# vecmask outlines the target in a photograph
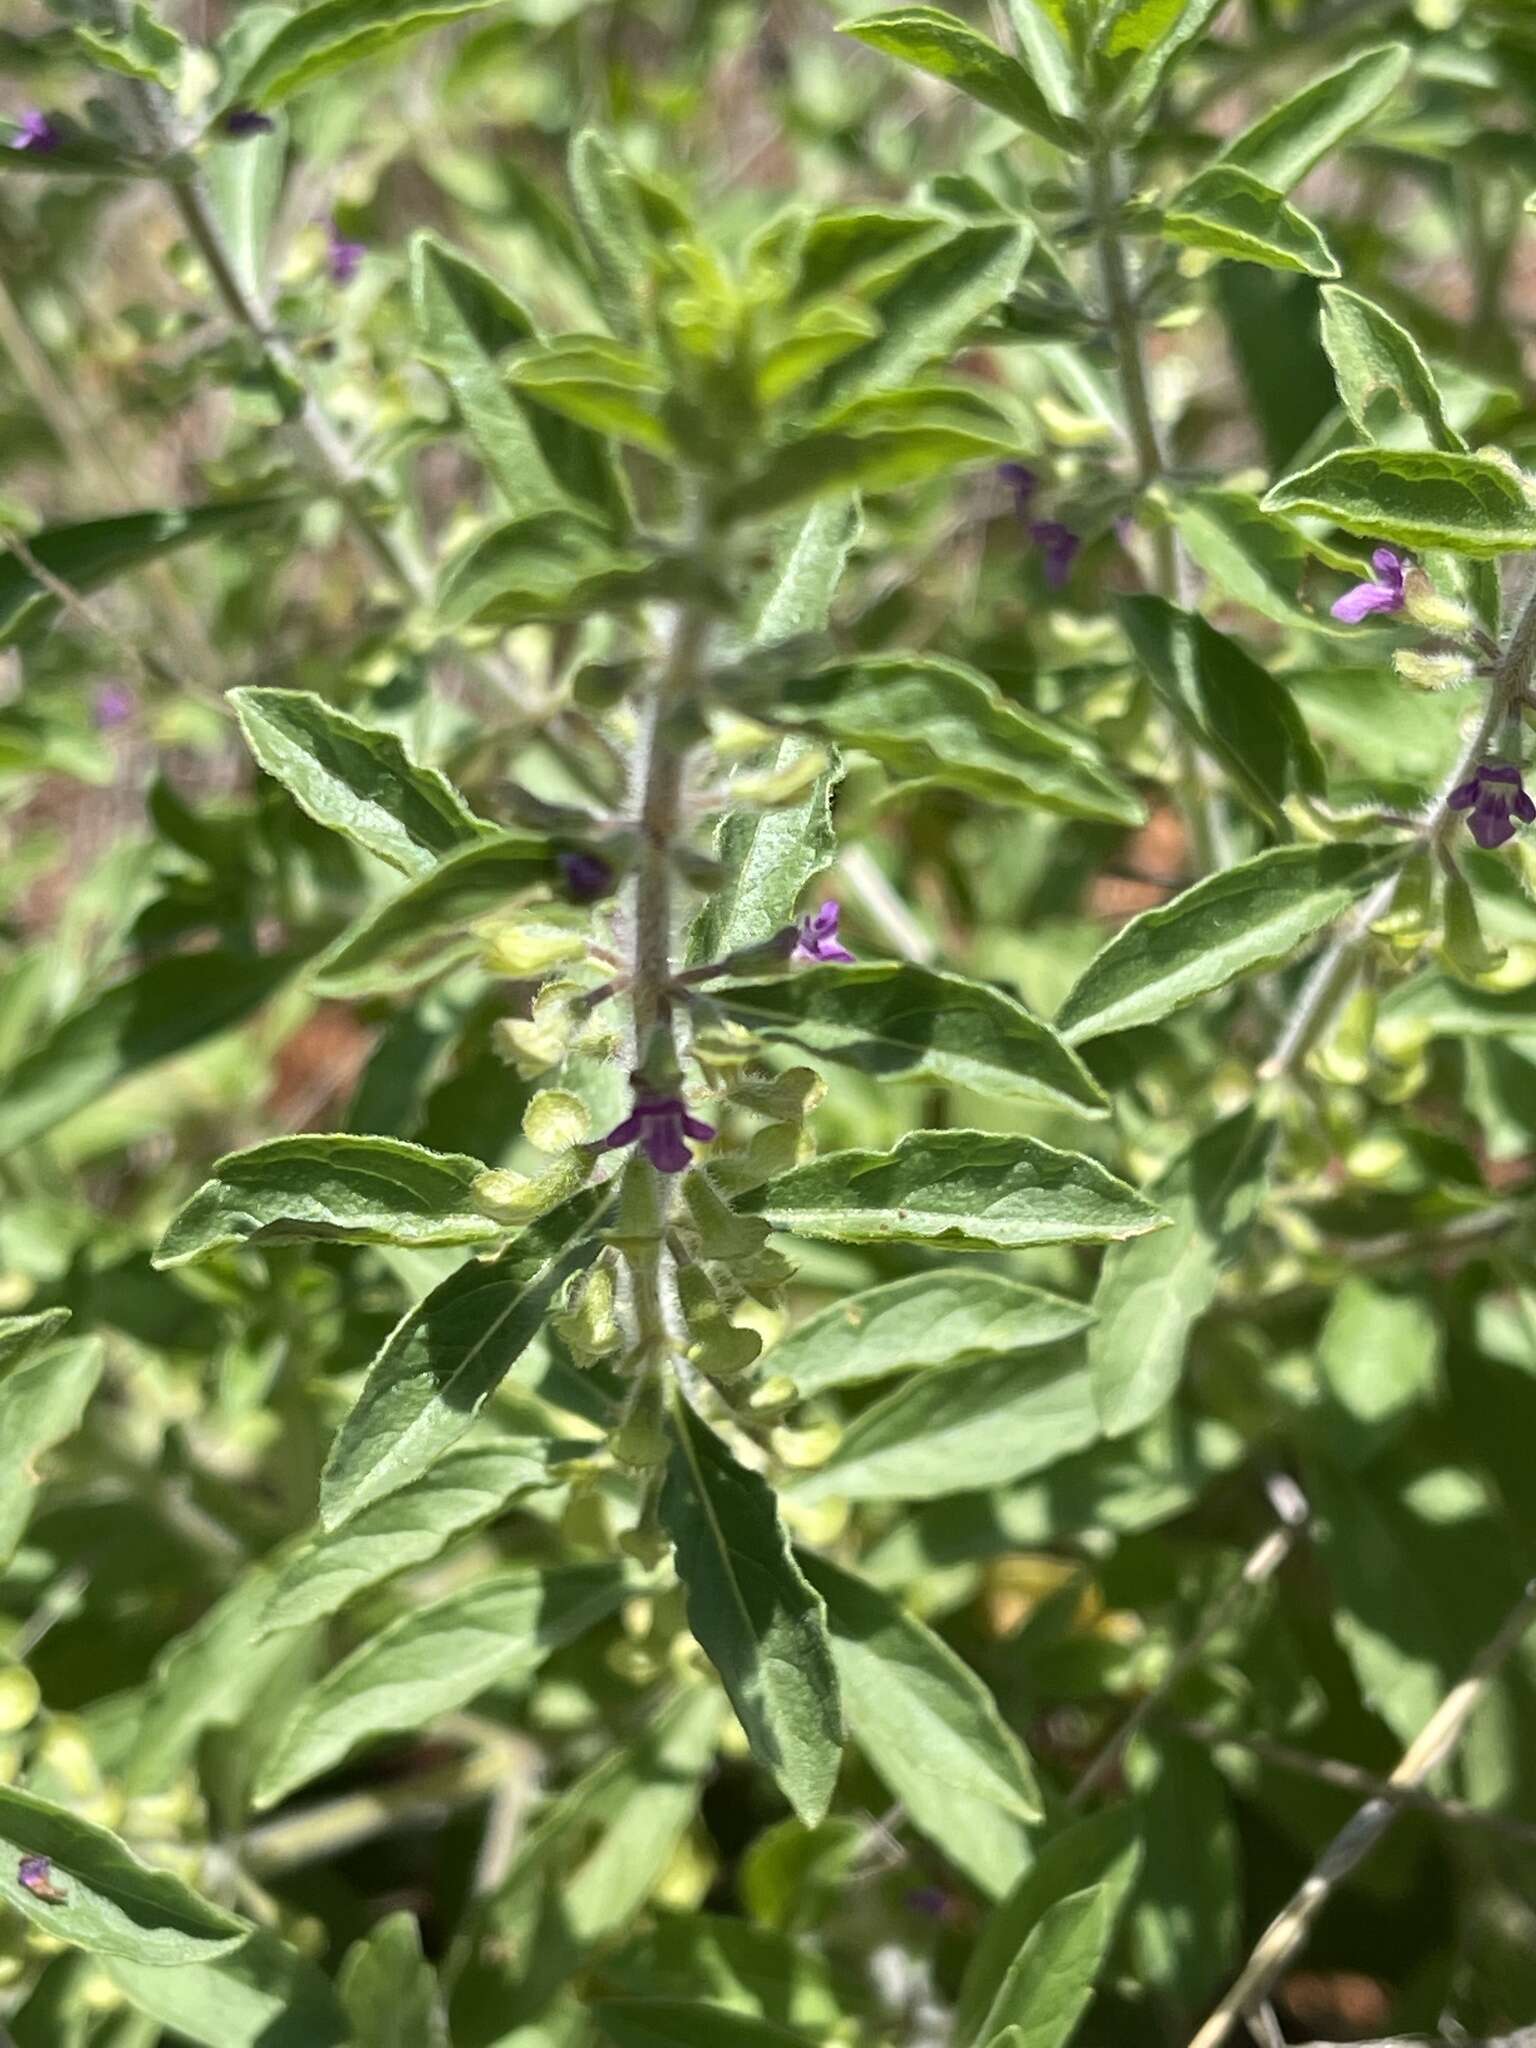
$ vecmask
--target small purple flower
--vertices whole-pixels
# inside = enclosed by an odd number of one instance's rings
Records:
[[[21,115],[17,133],[12,139],[10,146],[13,150],[30,152],[36,154],[50,154],[62,146],[63,138],[58,128],[43,111],[34,108],[26,110]]]
[[[342,289],[352,282],[367,251],[364,243],[344,238],[335,222],[333,218],[326,223],[327,243],[327,270],[332,284]]]
[[[93,710],[94,722],[99,730],[106,731],[120,727],[131,720],[137,707],[133,692],[124,684],[110,683],[102,686],[96,693]]]
[[[18,1883],[34,1896],[47,1903],[60,1904],[67,1902],[68,1894],[53,1882],[51,1859],[42,1855],[27,1855],[19,1859],[17,1875]]]
[[[1044,574],[1047,585],[1054,590],[1062,589],[1069,579],[1073,562],[1082,545],[1081,537],[1059,521],[1039,521],[1030,525],[1029,535],[1042,552]]]
[[[791,961],[805,964],[828,963],[852,964],[855,956],[838,941],[839,907],[837,901],[827,900],[814,912],[799,921],[796,940],[790,955]]]
[[[639,1141],[654,1168],[665,1173],[683,1172],[692,1162],[686,1139],[705,1144],[716,1136],[715,1128],[690,1115],[683,1100],[679,1096],[658,1094],[636,1085],[633,1112],[605,1137],[601,1149],[613,1149]]]
[[[1515,836],[1516,826],[1511,817],[1525,824],[1536,820],[1536,804],[1524,788],[1520,768],[1507,762],[1495,761],[1481,764],[1469,779],[1452,791],[1447,801],[1452,809],[1471,812],[1467,822],[1475,842],[1486,850],[1496,849]]]
[[[275,124],[272,118],[256,109],[244,106],[235,106],[224,115],[221,125],[224,133],[229,137],[240,139],[273,132]]]
[[[1354,586],[1331,607],[1333,617],[1346,624],[1356,624],[1375,613],[1393,613],[1403,610],[1405,603],[1405,577],[1409,565],[1407,559],[1391,548],[1383,547],[1373,551],[1372,563],[1377,579]]]
[[[1039,485],[1039,474],[1025,464],[1017,462],[1006,462],[998,466],[997,476],[1013,493],[1015,513],[1022,520],[1027,519],[1029,509]]]
[[[613,892],[615,878],[611,866],[601,855],[587,850],[569,850],[558,853],[557,860],[565,893],[574,903],[587,904],[601,900]]]

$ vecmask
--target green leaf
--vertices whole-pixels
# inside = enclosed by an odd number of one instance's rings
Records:
[[[104,1973],[136,2009],[176,2036],[204,2048],[354,2048],[350,2029],[328,1981],[316,1966],[265,1929],[256,1931],[232,1954],[212,1963],[184,1963],[172,1969],[109,1957],[101,1960]]]
[[[763,2019],[706,2003],[650,1998],[629,2000],[598,2000],[590,2010],[604,2038],[616,2048],[817,2048],[811,2037],[789,2031]]]
[[[288,147],[287,118],[278,114],[271,132],[246,136],[234,146],[212,148],[201,157],[200,170],[210,208],[235,275],[249,296],[263,303],[268,299],[268,251],[282,192]],[[220,44],[229,83],[238,47],[248,40],[255,47],[290,13],[286,7],[259,5],[243,8]]]
[[[257,1630],[258,1636],[296,1628],[337,1613],[362,1592],[435,1557],[454,1540],[490,1520],[521,1494],[554,1485],[553,1464],[583,1454],[583,1444],[538,1438],[509,1438],[451,1449],[429,1471],[332,1528],[315,1534],[279,1567]]]
[[[1006,0],[1007,11],[1022,62],[1037,82],[1054,112],[1071,118],[1078,112],[1079,90],[1071,26],[1057,0]]]
[[[714,853],[726,870],[726,881],[701,905],[688,938],[687,964],[699,965],[768,938],[792,921],[805,885],[829,864],[836,846],[829,801],[836,773],[819,778],[801,802],[774,809],[750,807],[728,813],[718,828]],[[751,645],[762,648],[822,629],[859,526],[858,508],[853,501],[826,501],[787,526],[759,603]],[[775,766],[790,768],[807,746],[799,738],[785,738],[778,750]]]
[[[436,1974],[422,1953],[420,1927],[412,1914],[401,1911],[387,1915],[349,1949],[338,1974],[338,1990],[351,2022],[356,2048],[449,2048],[446,2016],[442,2007]]]
[[[1439,1388],[1440,1328],[1426,1302],[1411,1294],[1395,1293],[1359,1276],[1346,1277],[1332,1298],[1316,1352],[1318,1375],[1329,1406],[1329,1448],[1342,1465],[1358,1469],[1383,1450],[1417,1414],[1434,1402]]]
[[[1453,452],[1465,449],[1464,439],[1447,423],[1442,398],[1430,369],[1413,337],[1383,309],[1347,288],[1335,285],[1322,290],[1322,343],[1333,366],[1341,402],[1357,430],[1372,442],[1386,439],[1405,422],[1414,427],[1416,440],[1425,447]]]
[[[57,1350],[44,1349],[60,1327],[64,1316],[55,1311],[24,1318],[7,1319],[0,1327],[0,1491],[0,1567],[9,1562],[27,1528],[40,1478],[39,1462],[47,1452],[74,1433],[101,1376],[104,1359],[99,1338],[76,1340]],[[31,1355],[42,1348],[44,1356]]]
[[[495,0],[317,0],[284,23],[257,53],[241,80],[241,96],[249,104],[270,108],[355,63],[392,53],[433,27],[482,10]]]
[[[145,512],[45,529],[25,535],[25,546],[38,564],[77,593],[85,594],[193,542],[240,534],[292,510],[291,500],[266,498],[180,510]],[[7,644],[25,627],[35,630],[53,618],[59,604],[53,593],[38,583],[25,563],[7,550],[0,550],[0,646]]]
[[[805,1576],[823,1598],[849,1734],[920,1832],[989,1893],[1005,1891],[1027,1859],[1022,1840],[1004,1833],[1001,1857],[992,1843],[998,1821],[1032,1822],[1042,1817],[1038,1788],[1024,1749],[1004,1722],[987,1687],[936,1634],[871,1585],[819,1558],[800,1556]]]
[[[1008,702],[983,674],[956,661],[892,653],[836,664],[775,686],[771,713],[777,723],[793,723],[835,744],[868,752],[902,778],[926,780],[996,802],[1034,805],[1068,815],[1136,825],[1145,817],[1140,800],[1099,761],[1087,744],[1059,727]]]
[[[1017,444],[1017,429],[984,399],[959,389],[903,390],[863,394],[820,418],[809,431],[772,451],[759,468],[725,491],[718,502],[718,516],[728,521],[764,517],[811,498],[897,489],[969,462],[996,461]]]
[[[1223,0],[1121,0],[1105,17],[1097,41],[1098,53],[1119,68],[1129,65],[1129,74],[1121,98],[1132,114],[1147,106],[1172,58],[1201,34]]]
[[[567,418],[663,457],[676,457],[677,450],[657,404],[667,391],[666,379],[650,359],[607,338],[576,335],[560,338],[552,343],[519,352],[509,359],[504,375],[513,388]]]
[[[1263,1195],[1274,1131],[1250,1105],[1197,1136],[1146,1191],[1171,1220],[1171,1228],[1151,1239],[1109,1248],[1093,1299],[1097,1320],[1086,1341],[1095,1402],[1107,1436],[1119,1436],[1139,1427],[1165,1407],[1177,1391],[1191,1329],[1214,1299],[1222,1273],[1239,1253]]]
[[[414,764],[395,735],[360,723],[308,692],[245,687],[228,692],[250,749],[263,770],[284,786],[309,816],[411,876],[425,874],[442,858],[493,833],[494,828],[477,818],[443,774]]]
[[[1362,843],[1272,848],[1197,883],[1168,904],[1134,918],[1098,953],[1071,990],[1054,1022],[1058,1033],[1071,1044],[1151,1023],[1239,977],[1277,964],[1330,924],[1386,874],[1399,858],[1398,848]]]
[[[1273,820],[1284,823],[1284,802],[1292,792],[1320,795],[1326,786],[1326,769],[1287,686],[1252,659],[1240,644],[1196,615],[1182,611],[1155,595],[1121,599],[1118,615],[1135,652],[1160,695],[1187,730],[1220,758],[1258,808]]]
[[[1032,1930],[1001,1989],[982,2038],[990,2048],[1066,2048],[1088,2006],[1114,1936],[1115,1902],[1103,1887],[1070,1895],[1050,1907]]]
[[[472,1190],[487,1168],[467,1155],[437,1153],[399,1139],[348,1134],[303,1134],[273,1140],[217,1161],[213,1173],[182,1208],[165,1233],[154,1259],[160,1269],[186,1264],[238,1244],[325,1241],[423,1246],[473,1244],[505,1236],[505,1229],[476,1205]]]
[[[186,47],[178,33],[156,19],[141,0],[136,0],[126,27],[109,31],[76,24],[74,38],[103,68],[133,79],[157,84],[169,93],[177,90]]]
[[[506,385],[498,357],[538,340],[537,328],[522,306],[480,267],[430,233],[421,233],[411,242],[411,301],[421,357],[445,380],[486,467],[515,518],[558,510],[583,511],[606,533],[624,532],[630,520],[622,482],[610,451],[601,435],[525,402]]]
[[[1218,163],[1201,172],[1170,201],[1163,217],[1163,233],[1177,242],[1233,259],[1325,278],[1337,278],[1341,269],[1318,228],[1274,190],[1234,164]]]
[[[824,1959],[783,1933],[732,1915],[697,1912],[684,1915],[664,1915],[603,1960],[601,1974],[603,1992],[651,1999],[661,1997],[699,1999],[807,2031],[820,2040],[843,2017],[832,1973]]]
[[[204,1962],[238,1948],[250,1932],[249,1924],[203,1899],[171,1872],[146,1866],[110,1831],[51,1801],[9,1785],[0,1785],[0,1851],[5,1856],[0,1891],[10,1908],[51,1937],[68,1941],[95,1955],[163,1966]],[[42,1900],[20,1882],[17,1871],[21,1859],[39,1856],[49,1860],[53,1885],[65,1895],[59,1900]]]
[[[590,128],[575,134],[570,147],[568,165],[571,193],[593,270],[598,301],[616,335],[628,342],[640,341],[647,329],[651,283],[648,266],[648,240],[635,186],[630,173],[605,138]]]
[[[772,1773],[802,1822],[814,1826],[827,1812],[839,1769],[844,1732],[823,1604],[794,1562],[771,1490],[760,1475],[741,1465],[679,1394],[673,1400],[675,1440],[660,1499],[661,1521],[673,1543],[691,1630],[719,1673],[756,1757]]]
[[[716,599],[706,566],[678,552],[617,548],[588,513],[555,509],[516,518],[485,533],[445,567],[438,591],[439,611],[448,627],[495,624],[510,627],[536,621],[557,621],[661,598]]]
[[[1128,1947],[1137,1981],[1173,1997],[1184,2010],[1202,2009],[1226,1980],[1237,1958],[1244,1890],[1231,1798],[1207,1747],[1162,1732],[1133,1746],[1126,1768],[1141,1814],[1144,1862],[1130,1919]]]
[[[1283,626],[1303,626],[1310,632],[1341,636],[1352,629],[1335,625],[1329,617],[1311,612],[1301,600],[1301,583],[1307,561],[1314,556],[1360,578],[1366,573],[1358,559],[1303,536],[1291,522],[1262,510],[1254,494],[1229,488],[1197,487],[1180,494],[1172,505],[1172,515],[1189,555],[1224,595]],[[1270,688],[1290,693],[1286,684],[1274,679]]]
[[[795,1168],[738,1198],[738,1206],[765,1215],[776,1228],[841,1242],[935,1242],[956,1249],[1011,1249],[1049,1243],[1113,1241],[1159,1228],[1167,1219],[1096,1162],[1028,1138],[971,1131],[916,1131],[901,1137],[893,1151],[853,1150],[833,1153]]]
[[[555,851],[545,840],[524,833],[510,832],[463,848],[376,909],[366,913],[322,956],[315,969],[316,984],[328,994],[352,995],[399,987],[469,957],[478,947],[472,927],[482,919],[507,915],[518,897],[553,882],[558,872]],[[0,1125],[3,1121],[3,1099],[0,1095]]]
[[[369,1504],[420,1478],[465,1430],[541,1326],[551,1299],[569,1273],[591,1261],[593,1237],[613,1190],[584,1189],[524,1231],[494,1262],[469,1261],[401,1320],[371,1364],[361,1394],[334,1441],[321,1483],[320,1513],[323,1526],[332,1530]]]
[[[295,959],[282,955],[259,956],[216,949],[162,958],[109,989],[86,998],[45,1031],[41,1042],[21,1058],[0,1083],[0,1153],[26,1145],[127,1078],[236,1025],[271,998],[294,971]]]
[[[952,1372],[919,1375],[861,1411],[849,1422],[831,1459],[795,1484],[792,1497],[806,1504],[830,1497],[851,1500],[927,1500],[973,1489],[1004,1485],[1046,1468],[1097,1438],[1100,1427],[1080,1346],[1068,1346],[1040,1356],[995,1358]]]
[[[1104,1114],[1106,1099],[1076,1057],[1013,997],[986,984],[911,963],[870,963],[861,965],[815,967],[766,981],[718,983],[717,998],[727,1013],[770,1042],[790,1045],[844,1063],[887,1082],[928,1080],[983,1091],[996,1098],[1047,1101],[1090,1115]]]
[[[338,1765],[361,1744],[394,1732],[417,1730],[436,1716],[462,1708],[491,1686],[529,1677],[554,1650],[583,1634],[617,1607],[628,1583],[621,1565],[603,1562],[549,1568],[517,1567],[494,1573],[406,1615],[370,1639],[299,1697],[258,1777],[252,1800],[257,1809],[272,1806],[302,1785]]]
[[[1307,87],[1237,136],[1222,153],[1221,162],[1236,166],[1281,193],[1288,192],[1341,141],[1368,120],[1392,93],[1406,71],[1410,53],[1405,45],[1393,43],[1363,51]]]
[[[902,386],[929,365],[949,362],[964,336],[1014,288],[1030,247],[1033,231],[1024,223],[965,225],[903,266],[898,276],[874,296],[874,309],[883,325],[880,335],[831,366],[820,381],[817,395],[823,404]]]
[[[1074,147],[1083,137],[1080,125],[1055,113],[1026,67],[959,19],[934,6],[910,6],[840,24],[842,32],[948,82],[967,95],[1060,148]]]
[[[1012,1355],[1080,1333],[1094,1318],[1091,1308],[998,1274],[966,1266],[916,1275],[846,1296],[799,1325],[772,1348],[770,1371],[791,1377],[803,1397],[920,1368],[941,1369],[1003,1354]]]
[[[1110,1932],[1135,1879],[1141,1856],[1136,1810],[1124,1802],[1076,1823],[1047,1843],[1011,1893],[988,1917],[974,1946],[961,1984],[954,2031],[961,2048],[990,2043],[1001,2025],[1025,2023],[1007,2004],[1012,1974],[1051,1913],[1066,1900],[1101,1894],[1107,1907]],[[1038,1964],[1055,1944],[1055,1937],[1037,1947],[1029,1974],[1038,1977]],[[1075,1912],[1065,1924],[1076,1922]]]
[[[1418,550],[1439,548],[1474,557],[1489,557],[1536,547],[1536,501],[1513,473],[1489,457],[1450,452],[1366,448],[1343,450],[1276,484],[1262,502],[1265,509],[1311,514],[1332,520],[1347,530]]]

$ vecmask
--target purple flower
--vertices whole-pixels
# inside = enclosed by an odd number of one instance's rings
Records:
[[[1447,801],[1452,809],[1471,812],[1467,824],[1476,843],[1487,851],[1501,846],[1515,835],[1516,827],[1510,816],[1524,824],[1536,820],[1536,802],[1526,793],[1519,768],[1507,762],[1495,761],[1481,764],[1469,779],[1452,791]]]
[[[17,1881],[34,1896],[46,1902],[56,1904],[67,1902],[68,1895],[53,1882],[51,1859],[43,1855],[28,1855],[20,1858],[17,1873]]]
[[[272,118],[256,109],[237,105],[226,113],[221,124],[225,134],[233,138],[240,139],[273,132],[275,124]]]
[[[1082,545],[1081,537],[1059,521],[1040,521],[1030,525],[1029,536],[1042,551],[1045,581],[1051,589],[1061,589],[1068,582],[1073,562]]]
[[[1030,505],[1039,485],[1039,475],[1024,463],[1008,462],[1000,465],[997,472],[999,478],[1013,493],[1015,511],[1021,520],[1027,518]]]
[[[45,113],[36,108],[26,110],[21,115],[18,130],[10,143],[11,149],[39,154],[50,154],[62,145],[63,137],[56,126]]]
[[[332,218],[326,223],[327,243],[327,268],[331,283],[342,289],[352,282],[367,251],[364,243],[344,238]]]
[[[638,1141],[656,1170],[666,1173],[682,1172],[691,1164],[691,1156],[685,1138],[702,1144],[716,1137],[715,1128],[690,1115],[683,1100],[675,1095],[661,1095],[636,1085],[633,1111],[602,1140],[602,1149],[613,1149]]]
[[[132,691],[121,683],[109,683],[101,687],[96,693],[93,710],[94,722],[99,730],[112,730],[125,724],[135,715],[136,701]]]
[[[1355,625],[1374,613],[1393,613],[1403,610],[1405,603],[1405,578],[1408,566],[1407,559],[1391,548],[1383,547],[1374,551],[1371,560],[1377,579],[1354,586],[1332,606],[1332,616],[1344,623]]]
[[[814,912],[799,921],[796,940],[790,955],[791,961],[806,964],[833,962],[851,964],[855,957],[838,941],[839,905],[835,900],[827,900]]]
[[[612,893],[615,878],[612,868],[601,855],[585,850],[567,850],[557,854],[557,861],[566,895],[574,902],[584,904],[598,901]]]

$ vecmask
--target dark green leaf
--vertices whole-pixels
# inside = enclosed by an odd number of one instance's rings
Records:
[[[662,1999],[598,2000],[591,2010],[604,2038],[618,2048],[816,2048],[816,2043],[803,2034],[795,2033],[759,2018],[716,2005]]]
[[[1263,508],[1326,517],[1347,530],[1418,550],[1439,548],[1474,557],[1490,557],[1536,547],[1536,503],[1514,473],[1489,457],[1450,452],[1369,448],[1343,450],[1274,485],[1263,502]]]

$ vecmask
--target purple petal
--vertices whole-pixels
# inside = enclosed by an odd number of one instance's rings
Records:
[[[1484,783],[1521,785],[1521,771],[1511,764],[1500,761],[1490,761],[1482,764],[1477,772],[1479,780]]]
[[[1523,788],[1514,800],[1512,808],[1515,816],[1522,822],[1536,822],[1536,802]]]
[[[1479,804],[1469,819],[1469,827],[1476,843],[1485,850],[1494,850],[1515,836],[1515,828],[1502,804],[1491,806]]]
[[[1476,802],[1479,792],[1479,780],[1475,773],[1472,778],[1455,788],[1448,796],[1447,803],[1449,808],[1459,811],[1467,810]]]
[[[711,1142],[717,1135],[716,1128],[684,1111],[681,1117],[681,1126],[686,1135],[698,1143]]]
[[[636,1109],[609,1133],[601,1143],[601,1149],[615,1149],[633,1142],[640,1137],[646,1125],[646,1118],[641,1110]]]
[[[251,107],[236,107],[229,110],[223,118],[222,127],[226,135],[237,139],[273,132],[275,124],[272,118]]]
[[[328,247],[327,270],[333,285],[344,288],[353,280],[366,252],[366,244],[343,237],[333,221],[327,224]]]
[[[1372,564],[1383,584],[1400,592],[1403,588],[1407,566],[1407,560],[1390,547],[1381,547],[1374,551],[1371,558]]]
[[[29,109],[22,113],[17,134],[12,138],[11,147],[15,150],[43,154],[51,153],[60,147],[63,139],[55,124],[39,109]]]
[[[676,1120],[654,1121],[649,1127],[642,1141],[644,1149],[653,1166],[659,1171],[666,1173],[683,1172],[691,1163],[691,1157]]]
[[[1401,589],[1374,583],[1362,583],[1345,593],[1331,608],[1333,617],[1346,624],[1357,624],[1371,614],[1396,612],[1404,608],[1404,599]]]

